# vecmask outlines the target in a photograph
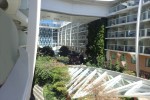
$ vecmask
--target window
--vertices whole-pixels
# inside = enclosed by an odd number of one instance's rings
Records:
[[[150,67],[150,58],[147,58],[146,61],[146,67]]]
[[[112,59],[116,59],[116,53],[112,53],[111,57]]]
[[[132,64],[136,64],[136,60],[135,55],[131,55],[131,62]]]
[[[125,54],[122,54],[120,58],[120,61],[126,61]]]

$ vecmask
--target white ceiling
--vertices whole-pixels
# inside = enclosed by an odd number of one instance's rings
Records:
[[[47,19],[59,21],[75,22],[86,23],[93,21],[100,18],[97,17],[83,16],[70,15],[66,14],[57,13],[42,11],[41,13],[41,19],[44,20],[42,19]]]
[[[102,5],[106,5],[110,6],[115,3],[119,1],[120,0],[63,0],[65,1],[79,3],[86,3],[93,4],[97,4],[100,5],[98,4]]]

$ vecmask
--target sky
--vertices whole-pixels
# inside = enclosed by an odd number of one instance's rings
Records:
[[[42,20],[41,19],[40,24],[45,24],[52,27],[60,27],[63,23],[65,21],[60,21],[48,20]]]

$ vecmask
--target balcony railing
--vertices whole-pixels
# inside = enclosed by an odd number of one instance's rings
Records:
[[[136,35],[136,31],[134,30],[126,30],[128,31],[124,30],[126,31],[117,31],[119,32],[115,31],[117,32],[108,33],[107,39],[108,38],[114,38],[127,37],[135,37]],[[147,29],[141,29],[140,31],[140,35],[138,36],[143,37],[150,37],[150,28],[145,28]]]
[[[129,46],[125,46],[125,51],[130,52],[135,52],[135,46],[131,45],[127,45]]]
[[[150,54],[150,46],[140,46],[140,48],[139,52],[145,54]]]
[[[134,14],[130,15],[124,16],[114,19],[108,21],[108,26],[110,26],[124,23],[137,21],[137,14]]]
[[[126,23],[130,22],[134,22],[137,21],[137,14],[131,14],[133,15],[129,15],[121,17],[114,19],[108,21],[108,26],[113,26],[114,25]],[[143,12],[142,12],[141,16],[141,20],[143,20],[150,19],[150,10],[147,11]]]
[[[120,45],[112,44],[108,44],[107,47],[107,49],[114,50],[122,51],[129,52],[135,52],[135,46],[133,45]]]
[[[135,52],[135,45],[120,45],[112,44],[108,44],[107,47],[107,49],[112,50],[122,51],[127,52]],[[146,54],[150,54],[150,46],[140,46],[139,49],[139,53]]]
[[[129,1],[119,4],[111,8],[110,9],[109,13],[111,13],[119,11],[125,9],[129,7],[131,7],[135,6],[139,4],[139,0],[129,0]],[[147,1],[149,0],[144,0]]]
[[[136,31],[134,30],[129,30],[127,31],[126,32],[126,37],[135,37],[136,35]]]
[[[136,35],[136,31],[134,30],[126,30],[128,31],[124,30],[126,31],[117,31],[119,32],[115,31],[117,32],[108,33],[108,34],[107,38],[111,38],[124,37],[135,37]]]
[[[116,44],[109,44],[108,46],[107,44],[107,49],[114,50],[116,50]]]
[[[140,32],[140,37],[145,37],[150,36],[150,29],[141,29]]]

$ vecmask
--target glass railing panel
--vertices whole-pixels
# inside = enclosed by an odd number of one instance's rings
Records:
[[[119,4],[117,7],[117,9],[118,11],[123,9],[127,8],[127,3],[121,3],[123,4]]]
[[[128,2],[128,6],[135,6],[139,4],[139,1],[137,0],[129,0]]]
[[[147,36],[150,36],[150,29],[147,29]]]
[[[127,45],[129,46],[125,46],[125,51],[130,52],[135,52],[135,46],[131,46]]]
[[[117,11],[117,7],[115,6],[116,7],[111,7],[109,11],[111,13],[116,12]]]
[[[137,14],[133,14],[135,15],[128,15],[127,18],[127,22],[130,22],[137,21]]]
[[[148,20],[150,17],[150,11],[148,11]]]
[[[114,50],[116,50],[116,45],[114,44],[109,44],[108,46],[107,44],[107,49]]]
[[[150,54],[150,47],[144,46],[144,53],[146,54]]]
[[[129,30],[125,33],[127,33],[126,36],[127,37],[135,37],[136,35],[136,31],[134,30]]]
[[[119,18],[116,19],[116,24],[119,24]]]
[[[125,31],[121,31],[117,33],[117,37],[125,37],[125,33],[126,35]]]
[[[114,18],[112,21],[112,25],[115,25],[116,24],[116,20]]]
[[[126,23],[127,20],[125,19],[127,19],[125,15],[124,17],[119,18],[119,24],[124,23]]]
[[[134,5],[132,6],[138,5],[139,4],[139,0],[134,0]]]
[[[141,20],[143,20],[147,19],[147,11],[145,12],[143,12],[141,16]]]
[[[145,35],[145,29],[141,29],[143,30],[140,30],[140,37],[146,36]]]
[[[118,45],[117,48],[117,50],[122,51],[124,51],[124,46],[120,45]]]
[[[144,1],[144,3],[148,2],[149,1],[150,1],[150,0],[145,0]]]

